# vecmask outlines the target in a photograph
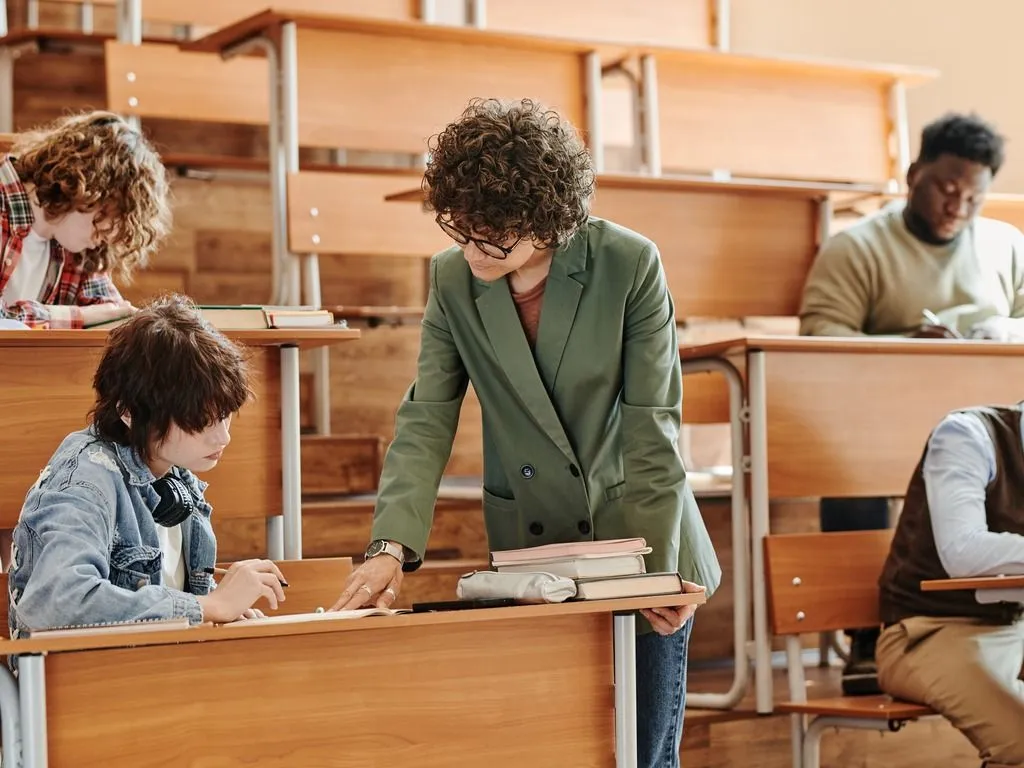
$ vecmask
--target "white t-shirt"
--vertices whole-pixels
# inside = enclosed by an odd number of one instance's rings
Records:
[[[20,258],[9,280],[3,290],[2,297],[5,303],[27,300],[36,301],[40,300],[49,266],[50,254],[50,241],[39,236],[34,230],[30,230],[23,240]]]
[[[184,592],[185,578],[185,562],[183,552],[183,537],[181,524],[169,528],[161,525],[156,526],[161,548],[163,554],[161,572],[163,585]]]

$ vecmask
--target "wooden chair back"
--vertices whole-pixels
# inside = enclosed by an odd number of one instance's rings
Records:
[[[404,256],[425,259],[450,245],[451,241],[435,223],[433,214],[426,213],[420,204],[387,202],[384,197],[398,189],[419,185],[422,173],[417,171],[385,171],[353,170],[342,172],[322,172],[304,171],[290,175],[288,182],[288,230],[289,248],[295,253],[338,254],[368,256]]]
[[[9,152],[16,140],[16,135],[9,133],[0,133],[0,153],[4,153]]]
[[[352,559],[348,557],[335,557],[276,561],[288,584],[285,589],[286,601],[280,605],[278,611],[270,611],[262,601],[258,607],[267,614],[284,615],[314,612],[318,606],[326,609],[333,605],[340,595],[345,581],[352,570]],[[225,568],[231,564],[220,564]]]
[[[878,581],[891,544],[892,530],[879,530],[837,533],[781,534],[765,536],[764,547],[771,627],[774,635],[788,635],[870,627],[879,624]]]
[[[137,46],[108,40],[105,45],[105,69],[108,107],[115,112],[147,118],[161,118],[224,123],[266,125],[269,120],[268,66],[265,59],[257,57],[241,57],[226,61],[213,54],[185,52],[173,44],[147,43]]]

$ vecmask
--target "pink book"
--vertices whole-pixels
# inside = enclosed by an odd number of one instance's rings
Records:
[[[556,558],[569,558],[599,555],[616,555],[642,553],[647,549],[646,540],[641,538],[606,540],[552,544],[520,549],[497,551],[491,553],[492,561],[495,566],[506,563],[521,563],[536,560],[548,560]]]

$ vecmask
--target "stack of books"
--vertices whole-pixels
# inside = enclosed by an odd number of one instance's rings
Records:
[[[575,600],[588,600],[636,597],[683,593],[682,581],[678,573],[647,573],[643,556],[652,551],[643,538],[609,540],[545,545],[523,549],[496,551],[491,554],[493,567],[500,573],[547,573],[571,579],[576,583],[577,592]]]

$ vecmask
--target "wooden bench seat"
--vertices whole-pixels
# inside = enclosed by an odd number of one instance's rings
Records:
[[[896,700],[886,694],[876,696],[843,696],[831,698],[811,699],[806,702],[784,702],[775,706],[776,711],[792,714],[870,719],[889,721],[906,721],[935,714],[928,706]]]

